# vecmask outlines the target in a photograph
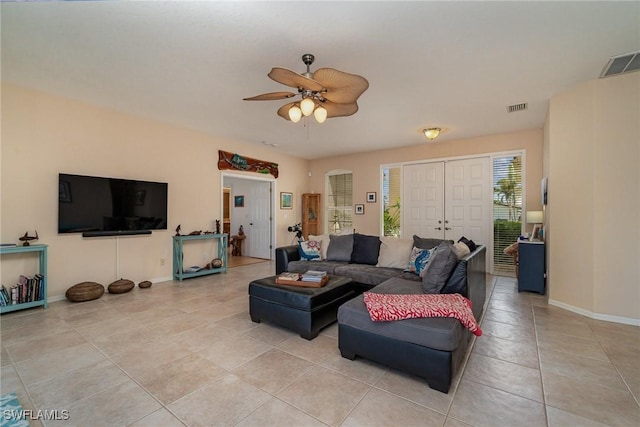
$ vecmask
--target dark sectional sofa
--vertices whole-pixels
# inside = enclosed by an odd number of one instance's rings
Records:
[[[337,317],[339,329],[339,348],[343,357],[353,360],[357,356],[424,378],[431,388],[447,393],[452,380],[461,366],[473,335],[458,320],[451,318],[423,318],[386,322],[372,322],[361,293],[365,291],[388,294],[423,294],[422,277],[399,268],[390,268],[344,261],[318,261],[302,260],[297,245],[276,248],[276,274],[286,271],[303,273],[308,270],[322,270],[334,275],[350,278],[356,296],[339,307]],[[479,321],[483,312],[486,295],[486,248],[482,244],[467,255],[459,259],[440,293],[459,293],[470,300],[475,318]],[[442,241],[434,240],[430,244],[436,246]]]

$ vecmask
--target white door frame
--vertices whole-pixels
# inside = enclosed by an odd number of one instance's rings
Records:
[[[277,194],[276,183],[276,179],[269,176],[255,176],[239,173],[221,172],[220,189],[220,212],[219,212],[221,219],[223,216],[223,204],[224,178],[229,178],[249,180],[266,182],[270,182],[272,191],[271,194],[271,210],[270,214],[271,218],[270,225],[270,248],[269,252],[271,260],[275,259],[274,254],[275,250],[274,241],[276,226],[276,221],[275,208],[276,204],[275,195]]]

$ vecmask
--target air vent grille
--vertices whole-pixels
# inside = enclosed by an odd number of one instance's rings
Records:
[[[528,105],[527,103],[519,103],[521,104],[517,104],[509,105],[507,108],[508,113],[512,113],[514,112],[526,110]]]
[[[600,76],[602,78],[614,75],[640,70],[640,51],[611,57],[605,66]]]

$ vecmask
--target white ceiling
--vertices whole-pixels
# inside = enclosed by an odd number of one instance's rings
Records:
[[[426,143],[419,130],[434,125],[446,129],[437,142],[542,127],[550,96],[598,76],[609,57],[640,49],[640,2],[204,2],[7,2],[1,4],[2,70],[3,80],[209,133],[220,137],[255,144],[277,144],[276,150],[307,159]],[[325,66],[364,76],[371,85],[359,100],[360,111],[351,117],[329,119],[324,123],[294,124],[277,116],[275,111],[287,101],[246,102],[242,98],[266,92],[290,90],[266,77],[273,65],[305,72],[301,57],[305,52],[316,55],[312,70]],[[528,102],[528,110],[507,114],[507,105]]]

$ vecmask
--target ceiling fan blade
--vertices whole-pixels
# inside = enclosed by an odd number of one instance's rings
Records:
[[[277,114],[281,117],[289,121],[291,121],[289,117],[288,112],[291,107],[296,104],[295,102],[291,102],[286,104],[282,106],[277,110]]]
[[[275,67],[269,72],[268,77],[277,82],[291,87],[300,88],[313,91],[322,91],[323,87],[320,83],[299,74],[294,71],[288,69],[277,67]]]
[[[275,100],[290,98],[297,95],[295,93],[289,92],[270,92],[272,93],[267,93],[251,97],[245,98],[242,100],[252,101]]]
[[[339,103],[335,103],[328,101],[321,104],[327,111],[327,118],[340,117],[354,115],[358,110],[359,108],[356,102],[345,104]]]
[[[314,80],[328,90],[323,95],[324,98],[335,103],[342,103],[347,104],[354,103],[359,97],[363,93],[368,89],[369,83],[364,77],[357,75],[344,72],[330,68],[320,68],[314,72]]]

